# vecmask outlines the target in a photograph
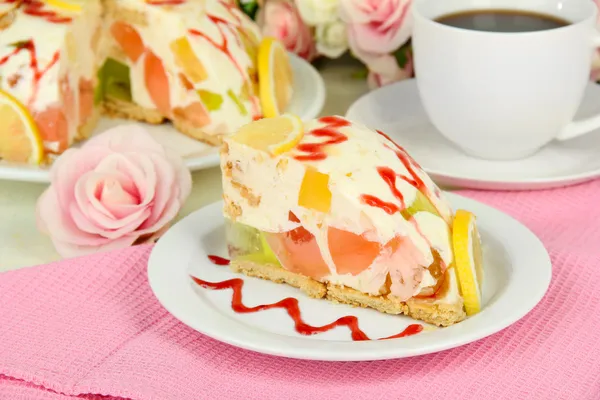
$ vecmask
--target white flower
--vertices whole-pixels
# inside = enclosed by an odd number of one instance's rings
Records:
[[[316,38],[315,36],[317,52],[329,58],[337,58],[347,51],[348,45],[346,26],[341,20],[333,20],[335,21],[322,24],[316,25]]]
[[[314,26],[334,21],[338,16],[338,6],[339,0],[296,0],[296,4],[302,18],[306,24]]]

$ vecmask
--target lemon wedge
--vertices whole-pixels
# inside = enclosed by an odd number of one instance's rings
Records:
[[[43,144],[40,133],[35,122],[26,108],[18,100],[8,93],[0,90],[0,121],[2,121],[0,128],[0,159],[12,162],[20,162],[38,165],[42,163],[44,157]]]
[[[293,75],[288,55],[286,50],[282,44],[276,39],[269,37],[265,37],[259,45],[257,58],[259,85],[259,96],[262,108],[263,115],[268,118],[277,116],[283,113],[291,98],[292,93]]]
[[[455,257],[455,266],[460,290],[463,297],[465,308],[467,315],[472,315],[478,313],[481,308],[481,290],[483,278],[483,266],[481,245],[479,233],[476,226],[476,217],[471,213],[464,210],[458,210],[455,215],[453,225],[453,245]]]
[[[46,0],[46,3],[51,6],[65,11],[74,12],[79,12],[82,10],[82,6],[85,0]]]
[[[250,147],[270,153],[272,155],[280,155],[294,148],[301,140],[304,134],[304,129],[302,120],[297,116],[290,114],[286,114],[272,118],[265,118],[242,126],[232,138],[236,142],[244,144]]]

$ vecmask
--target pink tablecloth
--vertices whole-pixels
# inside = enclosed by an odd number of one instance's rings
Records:
[[[146,280],[146,263],[152,247],[144,246],[0,274],[0,399],[98,399],[98,395],[139,399],[277,399],[317,399],[337,400],[358,399],[561,399],[600,400],[600,180],[575,187],[543,192],[501,193],[464,193],[514,215],[540,236],[551,254],[554,267],[552,284],[548,294],[532,312],[516,324],[486,339],[456,349],[411,359],[355,363],[330,363],[282,359],[238,349],[205,337],[180,323],[168,314],[153,297]]]

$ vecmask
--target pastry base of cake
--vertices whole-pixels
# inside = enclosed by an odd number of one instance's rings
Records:
[[[103,106],[103,114],[111,118],[119,118],[135,120],[145,122],[152,124],[161,124],[165,119],[159,111],[154,109],[147,109],[129,102],[112,98],[105,98]]]
[[[220,146],[222,142],[223,135],[212,135],[206,134],[202,128],[198,128],[194,126],[187,121],[179,118],[175,116],[172,121],[173,124],[178,131],[194,139],[205,143],[212,146]]]
[[[411,299],[406,302],[401,301],[390,295],[375,296],[363,293],[351,288],[319,282],[311,278],[299,274],[293,273],[273,264],[261,264],[250,261],[234,260],[229,267],[235,272],[242,273],[248,276],[260,278],[279,283],[285,283],[301,290],[311,297],[316,298],[324,298],[335,303],[345,304],[357,307],[372,308],[381,312],[398,315],[403,314],[415,319],[439,326],[448,326],[464,320],[466,316],[462,302],[454,304],[449,303],[435,302],[430,299]]]

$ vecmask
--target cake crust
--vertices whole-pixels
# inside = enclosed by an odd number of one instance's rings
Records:
[[[343,286],[323,283],[306,276],[290,272],[279,266],[271,264],[262,264],[245,260],[235,260],[231,262],[230,268],[235,272],[271,281],[277,283],[284,283],[300,289],[310,297],[326,299],[335,303],[349,305],[355,307],[371,308],[384,313],[396,315],[403,315],[435,325],[444,327],[452,325],[465,319],[466,315],[461,303],[447,303],[435,302],[428,299],[411,299],[406,302],[401,301],[389,294],[376,296],[363,293],[351,288]]]
[[[152,124],[163,124],[164,118],[158,110],[152,109],[147,109],[133,103],[112,98],[106,98],[103,104],[103,114],[111,118],[121,118],[135,120],[145,122]]]

